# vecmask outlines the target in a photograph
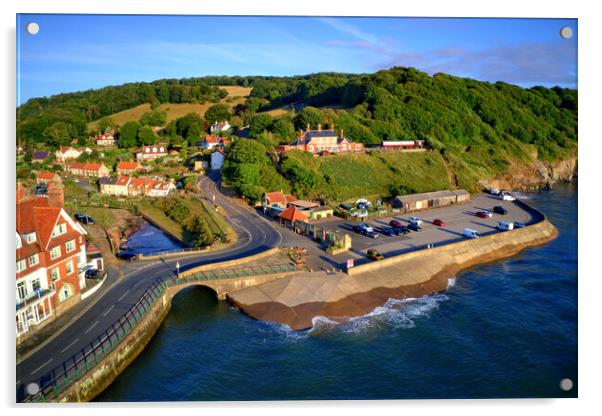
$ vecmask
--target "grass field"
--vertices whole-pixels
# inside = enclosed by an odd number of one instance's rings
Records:
[[[158,109],[167,113],[167,122],[174,120],[192,112],[196,113],[202,116],[215,103],[207,103],[203,104],[195,103],[164,103],[159,106]],[[149,103],[145,103],[129,109],[114,114],[110,116],[114,123],[120,126],[129,121],[136,121],[140,119],[145,112],[150,112],[151,108]],[[248,87],[232,86],[222,86],[221,88],[228,91],[228,96],[219,102],[225,104],[232,108],[241,103],[243,103],[250,93],[252,88]],[[98,120],[88,123],[88,129],[93,130],[97,129]]]

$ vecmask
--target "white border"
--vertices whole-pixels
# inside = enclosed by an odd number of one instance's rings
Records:
[[[3,4],[1,18],[4,32],[2,76],[3,84],[2,116],[5,144],[2,154],[5,159],[4,190],[14,199],[15,73],[15,13],[43,13],[184,14],[281,15],[390,16],[491,17],[558,17],[579,19],[579,120],[580,138],[579,183],[581,190],[579,197],[579,400],[522,400],[355,402],[298,402],[143,404],[102,404],[87,406],[85,412],[92,414],[106,414],[108,406],[121,413],[140,407],[148,415],[164,414],[170,406],[185,414],[208,412],[213,415],[238,413],[270,415],[344,412],[348,414],[365,414],[373,409],[379,412],[413,412],[423,414],[471,414],[506,415],[517,412],[548,415],[587,414],[600,407],[600,335],[600,272],[595,260],[600,255],[594,233],[602,220],[596,203],[600,200],[599,166],[601,133],[600,112],[602,108],[600,49],[602,20],[594,2],[566,1],[531,2],[523,0],[509,0],[495,3],[483,1],[457,0],[404,1],[388,2],[381,0],[360,1],[340,0],[228,0],[205,2],[186,0],[81,0],[77,2],[70,0],[22,0],[17,3]],[[4,234],[2,255],[6,266],[3,281],[4,309],[2,350],[5,363],[2,381],[2,403],[13,413],[42,413],[81,414],[83,406],[41,406],[44,408],[18,407],[13,406],[14,359],[13,326],[13,284],[10,276],[14,273],[12,256],[14,205],[7,200],[6,215],[1,215]]]

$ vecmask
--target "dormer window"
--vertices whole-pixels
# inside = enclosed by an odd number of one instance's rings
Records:
[[[52,233],[52,237],[56,237],[64,234],[67,232],[67,228],[65,223],[63,223],[55,226],[53,231]]]
[[[29,233],[24,236],[27,243],[30,244],[36,242],[37,238],[36,239],[36,234],[34,231],[33,233]]]

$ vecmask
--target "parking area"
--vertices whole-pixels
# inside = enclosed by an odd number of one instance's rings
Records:
[[[482,236],[502,231],[497,230],[496,225],[501,221],[529,224],[532,220],[531,215],[512,202],[504,201],[489,195],[478,195],[473,197],[471,201],[461,204],[398,215],[385,218],[369,219],[364,222],[373,227],[387,226],[392,219],[399,221],[402,225],[408,225],[410,217],[415,216],[423,220],[422,231],[414,232],[405,235],[387,236],[379,233],[378,238],[371,238],[354,232],[352,227],[358,223],[337,218],[319,224],[330,230],[342,234],[347,233],[353,237],[352,251],[331,258],[335,261],[340,263],[351,257],[358,259],[366,259],[366,251],[371,248],[388,257],[423,248],[430,244],[436,246],[466,239],[462,234],[465,228],[475,229]],[[481,218],[474,215],[479,211],[492,211],[495,205],[500,205],[507,209],[507,215],[493,213],[492,218]],[[437,219],[444,221],[445,227],[439,227],[432,223]]]

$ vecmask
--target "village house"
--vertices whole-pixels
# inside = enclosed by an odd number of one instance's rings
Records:
[[[65,171],[71,174],[76,176],[89,177],[94,177],[98,178],[102,177],[109,176],[110,172],[108,168],[102,163],[91,162],[87,163],[81,162],[72,162],[65,165]]]
[[[105,147],[114,146],[116,145],[116,141],[113,134],[110,132],[106,132],[102,134],[99,133],[97,136],[94,137],[97,146]]]
[[[30,160],[34,163],[42,163],[46,161],[50,155],[50,152],[46,151],[34,151],[32,154],[32,160]]]
[[[224,162],[225,156],[225,155],[222,149],[218,149],[218,150],[211,153],[211,158],[210,162],[211,170],[220,170],[222,167]]]
[[[60,146],[58,150],[55,153],[55,158],[58,163],[65,163],[66,161],[76,159],[84,153],[91,154],[92,150],[89,148],[77,148],[70,146]]]
[[[85,238],[86,232],[82,226],[76,222],[59,206],[53,206],[51,198],[35,197],[23,200],[17,199],[16,226],[16,334],[18,338],[40,326],[71,307],[79,301],[81,290],[85,287],[86,243]],[[23,195],[18,192],[18,199]]]
[[[131,178],[127,176],[118,176],[116,177],[103,177],[98,180],[99,188],[100,192],[107,195],[124,196],[129,196],[128,188]]]
[[[121,161],[117,163],[116,168],[116,173],[119,175],[130,175],[137,172],[141,170],[143,170],[143,168],[138,162],[132,161]]]
[[[143,146],[136,154],[136,159],[139,161],[143,161],[154,160],[163,157],[167,156],[167,148],[163,145],[149,145],[147,146]]]
[[[53,172],[45,171],[40,171],[36,173],[36,182],[37,184],[41,184],[48,185],[49,182],[61,182],[61,178],[60,177],[57,173]]]
[[[230,140],[214,135],[207,135],[203,141],[199,142],[198,146],[204,149],[211,150],[215,148],[221,148],[230,144]]]
[[[265,213],[268,208],[274,208],[284,210],[290,202],[297,201],[297,198],[289,194],[285,194],[281,191],[277,191],[273,192],[265,193],[262,198],[262,205]]]
[[[120,176],[116,177],[108,177],[99,179],[98,183],[100,192],[106,195],[125,196],[134,197],[138,196],[159,197],[163,197],[167,196],[176,189],[174,182],[156,178],[146,177],[133,178],[128,176]]]
[[[342,153],[359,152],[364,150],[363,143],[355,143],[344,137],[344,131],[341,129],[338,136],[333,129],[323,131],[319,123],[316,130],[310,130],[309,123],[306,131],[301,133],[298,139],[287,145],[276,146],[276,151],[280,153],[295,149],[303,150],[314,154],[331,153],[337,154]]]
[[[280,213],[278,216],[280,223],[287,227],[297,231],[301,229],[296,223],[307,223],[309,219],[308,215],[304,212],[298,208],[294,206],[290,206]]]
[[[213,133],[225,132],[231,129],[231,127],[228,121],[217,121],[211,125],[210,128],[210,132]]]

